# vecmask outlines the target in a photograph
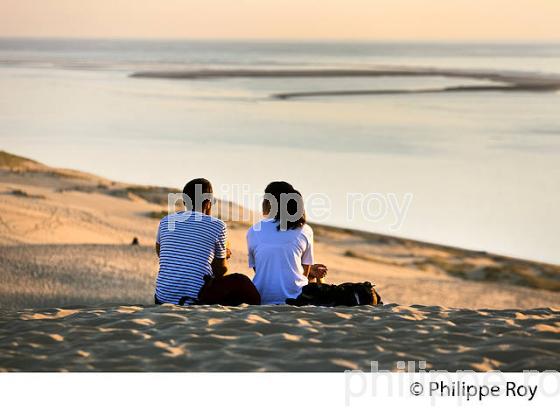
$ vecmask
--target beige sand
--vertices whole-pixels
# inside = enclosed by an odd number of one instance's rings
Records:
[[[157,264],[153,246],[158,219],[151,216],[165,209],[167,188],[132,186],[74,171],[54,169],[35,162],[0,152],[0,307],[3,319],[0,334],[0,367],[5,369],[208,370],[316,370],[367,367],[370,360],[384,360],[384,367],[393,367],[393,360],[426,360],[438,368],[520,369],[524,366],[559,368],[560,312],[546,308],[560,305],[560,267],[373,234],[315,225],[316,260],[329,266],[329,282],[373,281],[387,304],[399,304],[378,308],[341,309],[272,307],[249,307],[236,309],[151,307]],[[232,251],[231,270],[248,274],[245,241],[246,224],[228,221]],[[98,306],[79,309],[63,318],[67,310],[41,310],[71,305]],[[127,314],[132,308],[98,307],[103,304],[120,305],[142,304],[147,306]],[[222,352],[222,358],[208,362],[206,353]],[[423,305],[431,307],[413,309],[397,305]],[[130,246],[133,237],[138,237],[141,246]],[[121,349],[130,350],[129,356],[121,357]],[[55,321],[43,317],[59,314]]]
[[[377,361],[380,369],[397,369],[400,361],[425,361],[429,370],[491,370],[560,369],[559,340],[559,309],[509,310],[469,310],[434,307],[389,305],[380,307],[335,308],[268,306],[228,308],[216,306],[190,307],[164,306],[120,306],[3,312],[0,321],[2,340],[0,347],[0,369],[5,370],[67,371],[99,370],[116,371],[315,371],[370,370],[371,361]]]

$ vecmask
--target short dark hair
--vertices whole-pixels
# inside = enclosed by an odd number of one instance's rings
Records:
[[[263,208],[270,213],[268,215],[278,223],[277,230],[289,230],[303,227],[306,223],[306,218],[302,196],[300,192],[295,189],[292,185],[284,181],[274,181],[267,185],[265,189],[265,196],[263,202]],[[300,217],[296,221],[289,220],[289,216],[296,215],[300,213]],[[271,206],[270,199],[274,199],[276,203],[275,209]],[[279,209],[282,205],[286,209]]]
[[[207,179],[203,178],[195,178],[186,184],[183,189],[183,200],[188,211],[189,209],[197,210],[202,209],[204,203],[208,201],[212,202],[213,198],[213,191],[212,184]]]

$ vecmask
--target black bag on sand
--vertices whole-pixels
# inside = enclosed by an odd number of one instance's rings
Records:
[[[383,305],[380,295],[376,291],[370,282],[363,282],[361,283],[345,283],[338,285],[332,285],[320,283],[311,283],[303,287],[300,295],[296,299],[291,298],[285,300],[288,305],[298,306],[312,305],[321,306],[327,306],[331,307],[338,306],[378,305]]]
[[[233,273],[217,278],[206,276],[204,279],[205,282],[200,291],[197,299],[193,299],[186,296],[180,299],[179,305],[189,304],[202,305],[212,305],[217,304],[225,306],[238,306],[242,304],[260,305],[261,301],[260,295],[253,283],[247,276],[239,273]]]

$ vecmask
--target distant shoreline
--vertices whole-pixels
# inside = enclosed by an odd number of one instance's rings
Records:
[[[183,80],[218,79],[237,78],[263,79],[270,78],[359,78],[392,77],[439,77],[489,81],[495,84],[481,85],[463,85],[448,87],[427,89],[347,90],[324,90],[320,91],[308,90],[286,93],[275,93],[270,96],[277,99],[286,99],[306,97],[326,97],[366,95],[465,92],[503,91],[510,92],[554,92],[560,90],[560,76],[549,74],[542,74],[519,72],[502,72],[479,70],[459,70],[428,68],[417,68],[397,67],[391,68],[380,67],[367,69],[219,69],[186,70],[176,71],[143,71],[135,72],[129,77],[140,78]]]
[[[426,89],[410,89],[400,90],[396,89],[378,90],[344,90],[322,91],[310,91],[287,93],[279,93],[271,95],[273,98],[285,100],[290,99],[310,97],[326,97],[349,96],[393,95],[406,94],[429,94],[442,93],[465,92],[489,92],[493,91],[504,92],[553,92],[556,90],[540,87],[506,86],[464,86]]]

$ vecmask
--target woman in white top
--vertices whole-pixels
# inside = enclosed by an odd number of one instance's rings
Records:
[[[322,279],[326,275],[327,269],[324,265],[314,264],[313,251],[313,232],[310,226],[306,224],[302,195],[287,182],[272,182],[266,187],[263,203],[263,211],[264,219],[251,227],[247,234],[248,254],[249,266],[255,270],[255,275],[253,281],[261,296],[261,304],[284,304],[287,298],[296,298],[301,292],[301,288],[306,285],[309,281]]]

